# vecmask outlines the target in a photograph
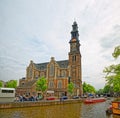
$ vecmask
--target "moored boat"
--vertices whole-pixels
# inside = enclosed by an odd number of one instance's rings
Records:
[[[113,114],[115,114],[120,115],[120,101],[113,101],[112,104],[112,110]]]
[[[97,103],[106,101],[106,99],[104,98],[88,98],[84,100],[84,103],[88,103],[86,104],[93,103]]]
[[[106,113],[108,114],[112,114],[113,113],[112,110],[112,104],[107,108]]]

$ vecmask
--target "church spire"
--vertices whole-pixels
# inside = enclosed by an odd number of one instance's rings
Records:
[[[79,36],[77,23],[78,22],[74,21],[72,27],[71,35],[71,39],[76,38],[74,39],[79,40]]]
[[[81,63],[81,57],[80,48],[79,35],[78,30],[78,26],[76,22],[77,21],[74,21],[72,26],[71,37],[69,44],[70,43],[69,61],[70,73],[69,77],[71,82],[73,82],[75,86],[75,89],[74,94],[76,95],[80,94],[78,95],[82,95],[82,78]]]

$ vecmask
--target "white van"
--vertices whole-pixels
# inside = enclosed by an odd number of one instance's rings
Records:
[[[13,102],[15,99],[15,88],[0,88],[0,103],[3,102]]]

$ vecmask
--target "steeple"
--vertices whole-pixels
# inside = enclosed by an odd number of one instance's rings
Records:
[[[69,40],[70,46],[70,53],[75,53],[73,54],[77,53],[80,53],[80,47],[79,49],[80,44],[79,39],[78,26],[76,21],[74,21],[72,26],[71,37],[70,42]]]
[[[69,77],[71,82],[73,82],[75,86],[75,89],[74,94],[79,95],[77,94],[82,95],[82,78],[81,63],[81,57],[80,48],[79,35],[78,30],[78,26],[76,22],[77,21],[74,21],[72,26],[71,37],[70,42],[69,40],[70,46],[69,59],[70,75]]]
[[[79,40],[79,36],[77,23],[78,22],[74,21],[72,26],[71,37],[71,41],[74,37],[76,40]]]

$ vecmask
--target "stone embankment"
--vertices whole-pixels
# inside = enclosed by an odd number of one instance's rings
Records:
[[[68,104],[79,103],[83,101],[79,99],[74,99],[76,100],[70,100],[58,101],[60,100],[52,101],[53,100],[49,101],[45,100],[39,101],[32,101],[20,102],[16,102],[4,103],[0,103],[0,109],[11,108],[16,108],[31,107],[46,106],[55,105]]]

